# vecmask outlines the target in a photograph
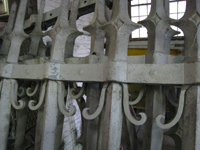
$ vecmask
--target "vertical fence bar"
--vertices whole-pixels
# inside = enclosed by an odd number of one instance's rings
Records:
[[[171,29],[168,14],[166,14],[165,7],[164,7],[167,3],[162,0],[152,0],[151,4],[151,8],[150,15],[144,20],[138,23],[144,24],[143,25],[147,28],[148,32],[148,50],[146,56],[146,63],[149,64],[166,64],[167,62],[167,55],[169,55],[170,51],[169,47],[171,39],[176,32]],[[147,115],[147,122],[145,123],[144,130],[143,149],[148,150],[161,150],[162,148],[163,136],[163,129],[157,126],[156,122],[155,121],[156,117],[160,114],[165,115],[165,97],[164,86],[160,85],[150,85],[148,88],[147,92],[146,105],[145,111]],[[150,76],[155,73],[153,69],[150,74]],[[161,121],[164,123],[164,120]]]
[[[191,150],[198,150],[200,146],[200,133],[199,135],[200,129],[200,111],[199,113],[200,107],[199,103],[200,101],[199,97],[200,93],[200,86],[198,85],[193,85],[192,87],[187,90],[185,97],[186,97],[185,102],[185,104],[180,126],[182,131],[181,135],[182,141],[182,145],[181,149],[184,150],[190,149]],[[194,63],[199,62],[200,58],[200,42],[199,44],[200,38],[200,1],[198,0],[187,0],[186,3],[186,11],[184,15],[180,20],[176,21],[172,21],[172,23],[180,28],[181,28],[184,33],[184,55],[185,57],[184,62],[187,63]],[[194,72],[191,74],[195,74],[199,72],[199,68],[195,66]]]
[[[200,115],[199,111],[200,109],[200,104],[199,106],[200,100],[199,96],[200,92],[200,87],[199,85],[195,85],[188,89],[188,90],[186,93],[186,100],[183,113],[182,120],[181,119],[182,126],[181,124],[182,130],[182,148],[180,149],[185,150],[189,149],[192,150],[198,150],[200,145],[199,143],[200,139],[200,134],[199,136],[200,128],[200,123],[199,125]]]
[[[25,108],[21,110],[17,110],[16,115],[17,113],[17,124],[16,133],[16,137],[14,146],[14,150],[22,150],[24,146],[24,140],[26,127],[27,117],[28,107],[26,106]]]
[[[101,58],[104,57],[104,48],[105,32],[100,28],[101,26],[102,25],[106,23],[105,14],[105,1],[103,0],[97,0],[96,2],[94,14],[92,22],[87,26],[83,28],[85,30],[89,32],[91,36],[91,41],[90,58],[91,58],[88,63],[90,64],[94,64],[102,62]],[[98,117],[93,120],[83,120],[84,122],[83,137],[83,149],[97,149],[99,145],[98,144],[98,140],[99,134],[101,134],[99,131],[100,121],[100,117]],[[98,106],[100,97],[100,91],[101,93],[100,87],[100,83],[89,83],[87,87],[87,91],[86,96],[87,94],[86,107],[91,109],[89,110],[91,114],[95,111]],[[87,142],[90,141],[92,142]]]
[[[43,121],[44,117],[43,119],[44,115],[44,108],[40,108],[39,110],[38,108],[37,117],[36,130],[35,143],[34,150],[39,150],[41,146],[42,138]]]
[[[8,137],[10,123],[11,107],[11,100],[10,89],[11,91],[12,82],[8,79],[4,79],[3,81],[3,85],[1,93],[0,106],[0,134],[1,132],[0,141],[1,149],[4,150],[6,150],[7,147]]]
[[[147,115],[147,121],[145,124],[144,130],[143,149],[150,150],[160,150],[162,149],[163,133],[163,129],[159,128],[156,123],[155,120],[156,117],[160,114],[165,114],[165,99],[164,95],[163,86],[155,85],[150,85],[148,88],[147,94],[146,97],[147,97],[146,102],[146,106],[145,111]]]
[[[9,63],[18,63],[18,62],[20,51],[21,46],[24,40],[29,37],[24,31],[24,23],[26,12],[26,10],[28,2],[27,0],[21,0],[20,3],[18,10],[18,11],[14,27],[12,33],[10,35],[10,39],[11,43],[7,59],[8,64]]]
[[[58,149],[61,143],[62,130],[63,126],[63,120],[64,118],[60,111],[58,107],[57,101],[58,97],[58,90],[57,92],[58,87],[56,86],[58,86],[56,81],[51,81],[51,79],[48,83],[47,91],[46,95],[46,99],[44,109],[44,113],[43,128],[42,137],[41,150],[53,150]]]
[[[120,149],[121,139],[122,123],[123,119],[122,104],[122,88],[120,84],[115,83],[111,83],[108,88],[107,91],[105,109],[105,111],[103,123],[102,146],[101,144],[102,150],[115,150]]]
[[[83,138],[83,149],[97,149],[98,135],[99,121],[99,117],[98,117],[93,120],[84,120]],[[96,83],[92,83],[87,86],[87,96],[86,107],[90,108],[90,113],[93,113],[96,109],[99,103],[100,93],[100,84]],[[90,142],[87,141],[89,140]]]

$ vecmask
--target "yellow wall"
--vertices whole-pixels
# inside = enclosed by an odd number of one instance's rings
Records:
[[[128,51],[128,56],[142,55],[145,55],[147,53],[147,49],[137,49],[129,48]],[[171,49],[170,51],[170,55],[178,55],[180,52],[180,50]]]

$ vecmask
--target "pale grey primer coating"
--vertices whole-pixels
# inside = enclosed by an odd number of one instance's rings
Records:
[[[41,31],[41,22],[48,19],[43,13],[45,0],[41,1],[41,7],[39,11],[39,15],[35,17],[36,26],[32,33],[28,34],[24,33],[24,28],[29,26],[30,20],[24,21],[27,4],[27,0],[21,0],[18,13],[16,15],[16,4],[13,5],[8,24],[0,35],[4,40],[1,56],[0,72],[2,88],[1,92],[0,109],[0,129],[1,133],[0,140],[1,149],[5,150],[7,145],[8,130],[10,119],[11,105],[20,111],[24,111],[28,109],[28,105],[22,101],[17,101],[17,79],[30,80],[35,80],[41,83],[40,94],[42,106],[45,97],[44,107],[37,107],[38,111],[38,116],[35,149],[52,150],[59,148],[61,140],[63,115],[73,115],[75,111],[63,109],[65,104],[63,100],[65,92],[65,84],[71,81],[75,82],[79,81],[88,82],[85,88],[88,97],[86,107],[92,110],[88,114],[84,115],[86,119],[94,119],[90,117],[94,112],[95,119],[91,121],[84,120],[84,129],[82,142],[84,148],[89,149],[116,150],[120,148],[121,133],[123,116],[123,112],[128,120],[136,125],[141,125],[145,123],[145,129],[143,149],[161,150],[163,137],[163,128],[170,128],[179,121],[177,130],[174,134],[179,136],[183,144],[177,143],[179,149],[186,150],[196,150],[200,147],[199,140],[199,85],[200,81],[199,62],[199,44],[200,0],[187,0],[187,6],[185,15],[179,20],[170,20],[166,5],[169,1],[157,0],[152,0],[150,15],[140,23],[146,27],[148,31],[148,53],[144,56],[135,56],[127,57],[127,51],[130,32],[142,26],[131,21],[128,14],[128,0],[113,0],[112,15],[107,14],[104,0],[96,0],[95,14],[92,23],[83,29],[87,30],[91,35],[91,52],[89,56],[78,59],[73,57],[73,47],[75,38],[81,34],[75,27],[78,8],[86,5],[83,0],[74,0],[70,9],[69,0],[62,0],[60,10],[55,12],[59,15],[54,28],[44,34]],[[129,108],[130,103],[128,93],[128,83],[134,83],[148,85],[147,96],[146,112],[141,115],[141,120],[136,120],[131,114]],[[175,119],[170,124],[164,124],[164,119],[160,120],[165,114],[165,86],[182,84],[182,92],[180,102]],[[177,33],[170,28],[171,24],[176,25],[182,29],[185,35],[184,50],[184,61],[177,56],[170,56],[170,40]],[[39,49],[41,38],[45,35],[50,35],[53,41],[53,44],[50,58],[45,57],[45,50],[40,51]],[[27,57],[19,57],[20,48],[24,40],[31,37],[32,45]],[[95,113],[96,107],[101,106],[100,95],[102,89],[105,94],[104,104],[101,112]],[[24,141],[20,138],[24,135],[17,135],[20,139],[16,144],[20,145]],[[104,56],[104,38],[106,38],[106,52]],[[107,84],[106,90],[100,88],[103,83]],[[88,5],[94,3],[94,0],[89,0]],[[30,100],[30,110],[33,104]],[[71,10],[70,17],[67,10]],[[94,142],[89,142],[92,137]],[[175,142],[179,140],[175,138]]]

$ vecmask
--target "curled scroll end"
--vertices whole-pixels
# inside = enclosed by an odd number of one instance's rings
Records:
[[[12,102],[12,106],[17,110],[21,110],[25,108],[26,107],[26,103],[25,100],[19,100],[19,101],[15,103],[16,102]]]
[[[32,107],[36,105],[34,104],[38,103],[34,100],[30,100],[28,104],[28,107],[32,110],[34,110],[34,107]]]
[[[83,109],[83,110],[82,114],[84,118],[88,120],[92,120],[99,116],[102,111],[104,105],[105,99],[105,94],[108,87],[109,83],[104,83],[101,93],[99,105],[97,109],[94,113],[90,115],[88,112],[90,109],[88,108]]]
[[[37,102],[35,100],[31,100],[28,105],[31,110],[36,110],[40,109],[43,105],[44,104],[44,100],[46,88],[47,81],[46,81],[42,84],[44,85],[40,88],[42,88],[40,92],[39,100],[38,104],[36,105],[35,105]]]
[[[37,92],[39,87],[39,81],[37,81],[35,88],[32,93],[32,89],[29,87],[28,89],[27,87],[26,94],[30,97],[34,96]]]
[[[68,112],[69,116],[71,116],[75,114],[76,112],[76,107],[72,105],[69,105],[69,110],[71,111]]]
[[[146,114],[144,113],[138,113],[141,115],[141,119],[139,120],[135,119],[131,114],[124,113],[126,114],[126,116],[131,123],[135,125],[142,125],[146,122],[147,118]]]
[[[71,111],[68,111],[65,107],[65,105],[60,106],[62,105],[59,103],[59,107],[62,114],[68,117],[71,116],[73,116],[76,112],[76,107],[72,105],[69,106],[69,110]]]
[[[132,124],[137,125],[142,125],[146,122],[147,118],[146,114],[144,113],[138,113],[141,115],[141,119],[139,120],[138,120],[132,116],[131,112],[130,111],[129,102],[129,98],[128,85],[126,84],[122,84],[123,90],[123,104],[124,112],[127,118]]]
[[[163,129],[167,129],[172,128],[168,125],[170,124],[163,124],[162,122],[165,118],[165,116],[160,114],[160,116],[159,114],[156,118],[156,123],[159,127]]]
[[[137,98],[137,99],[131,102],[129,100],[129,105],[134,105],[140,102],[142,99],[145,93],[145,85],[143,85]]]
[[[86,109],[83,109],[82,114],[84,118],[88,120],[92,120],[99,116],[101,114],[99,112],[95,112],[95,113],[91,115],[87,112],[91,109],[87,108],[84,108]]]
[[[97,109],[94,113],[90,115],[88,112],[90,109],[88,108],[83,109],[82,114],[84,118],[88,120],[92,120],[96,118],[101,114],[103,108],[104,107],[100,105],[102,104],[99,104],[98,108]],[[105,102],[101,102],[99,103],[104,103]]]
[[[35,100],[30,100],[28,104],[29,109],[34,111],[40,109],[43,105],[42,106],[43,102],[40,102],[41,100],[39,102],[36,106],[35,104],[38,102]]]
[[[146,122],[147,118],[146,114],[141,112],[141,113],[138,114],[141,116],[141,119],[139,120],[141,124],[144,124]]]
[[[177,124],[181,117],[183,112],[185,98],[185,94],[188,89],[189,89],[190,85],[186,85],[182,86],[180,95],[179,100],[179,104],[178,109],[176,115],[173,120],[169,123],[165,124],[161,123],[161,119],[166,117],[162,116],[164,115],[158,115],[156,118],[156,124],[162,129],[168,129],[172,127],[176,124]]]
[[[11,87],[12,85],[11,92],[11,103],[13,107],[17,110],[20,110],[25,108],[26,106],[26,100],[24,99],[17,101],[17,94],[18,88],[18,84],[16,80],[10,80],[11,82]]]
[[[85,89],[85,83],[83,83],[83,85],[80,90],[78,94],[74,94],[76,93],[76,89],[75,88],[71,88],[69,94],[71,98],[75,99],[79,99],[83,96]]]
[[[66,109],[66,105],[64,101],[65,93],[65,86],[63,82],[57,81],[58,85],[58,105],[60,110],[62,114],[68,117],[74,115],[76,112],[76,107],[72,105],[69,105],[69,109],[70,110]]]
[[[26,95],[26,89],[23,87],[19,87],[17,95],[20,97],[22,97]]]

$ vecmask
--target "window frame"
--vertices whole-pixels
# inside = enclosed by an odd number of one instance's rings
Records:
[[[139,4],[131,5],[131,1],[133,0],[130,0],[129,3],[129,13],[131,21],[133,17],[131,14],[131,8],[135,6],[139,6],[138,7],[143,5],[147,6],[145,5],[151,5],[151,3],[147,3]],[[130,41],[144,41],[148,40],[148,34],[147,32],[147,37],[143,37],[133,38],[132,36],[132,32],[130,36]],[[178,12],[178,6],[179,8],[178,4],[179,2],[184,1],[186,2],[186,0],[169,0],[169,4],[170,2],[174,3],[172,2],[177,2],[177,13],[173,13],[173,14],[177,14],[178,17],[178,14],[183,14],[186,12]],[[175,36],[171,39],[174,40],[184,40],[184,36]],[[134,16],[136,19],[136,17],[140,17],[139,11],[139,7],[138,9],[138,16]],[[148,6],[147,8],[147,14],[148,12]],[[139,31],[139,37],[140,35],[140,29]],[[150,9],[149,12],[150,14]],[[169,14],[170,16],[170,11]],[[149,15],[148,13],[147,16]],[[149,0],[145,0],[147,1]],[[145,14],[144,16],[146,16]],[[135,23],[137,23],[136,21]]]

